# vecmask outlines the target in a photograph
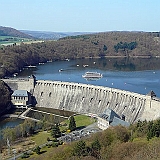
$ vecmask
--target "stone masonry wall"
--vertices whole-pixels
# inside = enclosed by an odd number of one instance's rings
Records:
[[[33,91],[35,82],[34,82],[35,80],[31,77],[29,78],[20,78],[22,79],[18,78],[20,79],[15,78],[11,79],[2,79],[6,84],[7,82],[7,84],[13,91],[16,90],[27,90],[27,91],[32,93]]]
[[[48,81],[38,80],[36,83],[34,91],[34,95],[36,99],[38,108],[39,107],[43,107],[61,109],[78,112],[81,113],[90,113],[97,114],[97,115],[103,112],[106,108],[110,108],[112,109],[121,116],[121,115],[125,115],[127,121],[131,123],[141,118],[145,109],[146,104],[148,104],[147,96],[139,94],[106,87],[75,83],[64,82],[56,81]],[[150,112],[150,110],[147,111]]]

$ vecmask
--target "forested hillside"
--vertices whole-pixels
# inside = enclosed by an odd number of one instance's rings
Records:
[[[100,131],[96,133],[90,134],[90,136],[83,136],[79,139],[77,135],[77,141],[65,142],[59,141],[54,137],[58,137],[61,135],[60,128],[63,126],[54,125],[50,131],[49,126],[53,124],[47,121],[47,118],[44,124],[44,120],[37,123],[26,119],[23,124],[18,125],[14,128],[5,128],[2,133],[5,138],[1,141],[0,146],[5,144],[5,139],[9,138],[10,142],[16,149],[18,153],[25,152],[22,157],[31,160],[91,160],[160,160],[160,137],[159,139],[160,131],[160,120],[152,121],[149,122],[145,121],[139,121],[133,124],[126,128],[122,126],[118,126],[110,127],[104,131]],[[26,147],[32,146],[32,151],[27,153],[21,148],[25,148],[24,142],[29,145]],[[36,130],[38,127],[41,132],[37,133]],[[8,149],[3,147],[2,153]],[[40,146],[43,142],[47,145]],[[20,145],[21,139],[23,146]],[[36,147],[39,147],[38,152],[37,151]],[[40,138],[40,142],[36,140]],[[29,134],[26,134],[27,129]],[[6,154],[2,154],[2,156]]]
[[[11,95],[9,87],[2,81],[0,81],[0,116],[2,112],[5,111],[5,110],[7,106],[10,102],[10,93]]]
[[[0,36],[10,36],[15,37],[28,38],[33,39],[33,37],[24,33],[17,30],[13,28],[0,26]]]
[[[49,60],[55,61],[56,60],[63,60],[67,58],[73,59],[77,58],[98,57],[102,58],[106,56],[149,56],[147,57],[156,56],[160,56],[160,32],[155,33],[137,32],[104,32],[106,33],[101,33],[86,35],[67,37],[60,39],[56,41],[45,41],[41,43],[29,44],[23,44],[16,46],[17,45],[12,46],[2,47],[0,51],[0,76],[2,77],[6,75],[10,75],[17,72],[21,69],[26,65],[34,65],[40,62],[45,62]]]
[[[65,159],[72,160],[98,160],[96,159],[105,160],[159,160],[160,158],[160,141],[159,137],[160,129],[160,120],[156,120],[158,121],[152,121],[147,123],[147,121],[142,121],[144,122],[139,121],[135,124],[127,128],[121,126],[111,127],[101,132],[95,134],[88,139],[83,139],[79,141],[63,147],[56,147],[58,148],[51,152],[53,153],[46,154],[42,156],[38,156],[38,160],[44,159],[45,156],[45,160],[50,157],[52,160],[56,160],[60,159],[65,160]]]
[[[31,36],[39,39],[48,40],[55,40],[65,37],[70,36],[74,36],[78,35],[89,34],[85,32],[57,32],[41,31],[35,31],[23,30],[19,30],[22,32],[26,34],[31,35]]]

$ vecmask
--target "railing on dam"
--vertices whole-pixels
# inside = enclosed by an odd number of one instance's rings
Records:
[[[152,101],[153,100],[160,102],[160,98],[154,97],[152,97]]]
[[[5,82],[18,82],[23,81],[21,82],[25,81],[29,81],[29,78],[5,78],[0,80],[3,80]]]

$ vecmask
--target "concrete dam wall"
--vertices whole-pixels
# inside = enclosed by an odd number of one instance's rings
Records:
[[[154,120],[160,117],[160,101],[158,98],[154,98],[150,95],[143,95],[127,91],[111,88],[101,86],[97,86],[85,84],[65,82],[58,81],[54,81],[36,80],[34,76],[27,79],[3,79],[3,81],[7,83],[13,91],[18,89],[19,90],[26,90],[34,96],[37,103],[36,106],[39,107],[53,108],[58,109],[72,111],[82,113],[91,113],[97,115],[103,113],[105,109],[109,108],[114,110],[120,116],[124,115],[126,120],[131,123],[137,121],[138,119],[143,120]]]
[[[78,112],[81,113],[89,113],[98,114],[103,113],[106,108],[110,108],[112,109],[121,116],[121,115],[125,115],[127,121],[131,123],[132,123],[141,117],[144,111],[147,104],[147,100],[145,95],[142,95],[135,93],[120,90],[106,87],[75,83],[64,82],[54,81],[49,81],[38,80],[36,83],[34,90],[34,95],[37,101],[37,106],[40,107],[45,107],[52,108],[61,109]]]
[[[35,84],[36,80],[35,82],[35,77],[30,77],[28,78],[18,78],[6,79],[2,79],[6,84],[7,82],[7,84],[13,91],[16,90],[26,90],[31,93],[33,93],[33,91]]]

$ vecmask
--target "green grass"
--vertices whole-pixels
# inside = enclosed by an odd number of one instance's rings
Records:
[[[79,127],[85,126],[85,127],[95,122],[95,119],[92,118],[85,115],[78,115],[74,117],[76,122],[76,126]]]
[[[37,146],[47,142],[47,137],[50,137],[48,138],[53,139],[50,132],[44,131],[40,132],[39,132],[31,137],[31,140],[35,141],[35,142]],[[74,116],[76,123],[77,128],[80,127],[84,127],[89,125],[95,122],[95,120],[94,119],[89,117],[85,115],[78,115]],[[64,126],[60,127],[61,132],[63,129],[68,129],[69,121],[70,120],[66,120],[62,123],[66,123],[67,125],[68,126]]]
[[[43,144],[47,142],[47,137],[49,137],[52,141],[53,139],[50,132],[45,131],[41,131],[43,132],[40,132],[36,134],[31,137],[31,140],[35,142],[36,146],[41,146],[39,145]],[[95,122],[95,119],[89,117],[85,115],[77,115],[75,116],[74,116],[76,123],[77,128],[80,127],[84,127],[89,125]],[[51,148],[45,147],[41,149],[42,154],[38,155],[37,154],[33,152],[31,156],[27,159],[40,159],[42,158],[44,160],[44,156],[45,154],[48,158],[49,153],[50,154],[52,155],[54,151],[54,149],[57,149],[52,147]],[[69,121],[70,120],[66,120],[62,123],[66,123],[68,125],[66,126],[61,126],[60,128],[61,132],[63,129],[68,129]],[[19,158],[19,160],[22,160],[22,158]]]
[[[42,131],[44,132],[40,132],[36,134],[31,137],[31,140],[35,141],[36,145],[37,146],[38,146],[47,142],[47,138],[48,136],[51,140],[52,139],[51,135],[52,134],[46,131]]]
[[[85,115],[77,115],[75,116],[74,116],[76,123],[76,127],[78,128],[82,128],[94,123],[95,121],[95,119],[87,116]],[[63,130],[67,130],[69,125],[69,120],[64,120],[66,121],[62,122],[67,124],[67,126],[61,126],[60,128],[61,132]]]
[[[13,43],[20,44],[22,42],[32,42],[32,40],[31,39],[23,38],[16,37],[6,36],[0,36],[0,45],[10,45],[15,44]]]

